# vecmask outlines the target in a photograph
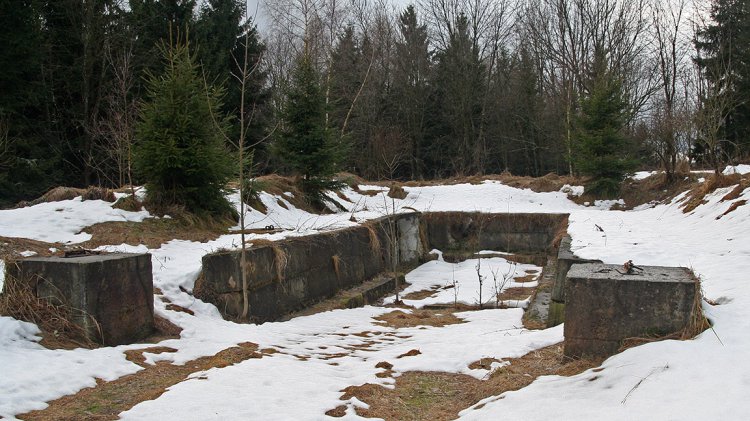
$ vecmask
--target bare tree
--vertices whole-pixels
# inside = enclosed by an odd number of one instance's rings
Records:
[[[688,52],[688,44],[682,33],[687,0],[680,0],[663,2],[658,0],[652,3],[651,8],[654,34],[656,66],[658,72],[661,95],[655,102],[653,117],[651,141],[654,151],[662,165],[668,182],[674,181],[678,158],[682,148],[679,143],[680,133],[685,131],[688,119],[683,118],[687,95],[680,96],[681,92],[685,94],[684,81],[680,79],[685,75],[685,63]]]
[[[133,49],[131,44],[115,52],[109,45],[106,51],[106,59],[112,73],[112,81],[104,100],[106,112],[103,119],[99,120],[95,126],[94,132],[100,140],[99,146],[115,166],[117,178],[114,182],[119,186],[123,186],[127,183],[131,189],[131,195],[135,195],[134,191],[132,173],[133,146],[138,109],[133,90],[134,84]],[[108,171],[100,165],[95,166],[102,176],[107,177]]]

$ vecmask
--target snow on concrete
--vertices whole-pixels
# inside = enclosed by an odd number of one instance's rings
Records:
[[[361,221],[415,208],[422,211],[569,212],[573,249],[578,255],[618,264],[630,259],[639,264],[679,265],[691,267],[701,276],[706,296],[721,305],[703,307],[715,326],[692,341],[665,341],[632,348],[605,361],[600,372],[589,371],[573,377],[544,376],[522,390],[486,399],[484,408],[468,408],[460,414],[466,419],[562,419],[600,417],[605,412],[608,419],[748,418],[750,410],[745,403],[750,386],[750,366],[745,357],[750,351],[750,337],[746,335],[750,311],[750,224],[747,205],[721,216],[736,201],[750,199],[750,188],[735,200],[720,202],[726,188],[707,197],[708,202],[689,214],[682,213],[677,198],[672,203],[623,212],[580,206],[568,200],[566,192],[536,193],[490,181],[485,183],[404,188],[409,195],[403,200],[390,200],[381,186],[361,186],[381,193],[371,197],[347,189],[343,192],[352,202],[340,202],[348,211],[330,215],[314,215],[293,207],[284,197],[260,194],[269,213],[246,210],[250,227],[272,225],[285,229],[280,233],[252,236],[271,240],[349,226]],[[352,409],[367,402],[338,400],[344,387],[370,382],[392,387],[393,379],[376,377],[378,361],[390,361],[396,376],[408,370],[442,370],[484,377],[487,370],[469,370],[468,364],[481,358],[512,358],[562,340],[562,327],[530,332],[521,327],[522,309],[501,309],[457,314],[467,323],[438,327],[390,328],[372,319],[393,309],[377,307],[332,311],[285,322],[248,325],[224,321],[216,308],[189,295],[200,270],[200,258],[208,252],[239,246],[239,235],[231,234],[206,243],[173,240],[151,251],[144,246],[112,245],[105,249],[153,253],[154,283],[168,300],[195,311],[195,316],[168,310],[158,295],[155,300],[155,312],[183,328],[182,337],[157,344],[178,349],[175,353],[145,354],[149,363],[164,360],[179,364],[249,341],[280,352],[230,366],[195,374],[152,401],[143,402],[121,415],[125,419],[325,419],[325,410],[347,404],[347,419],[359,419]],[[95,384],[95,377],[110,380],[142,369],[124,358],[124,350],[154,346],[142,344],[86,350],[46,350],[38,344],[37,326],[0,316],[0,416],[7,418],[30,410],[44,408],[45,402]],[[0,235],[49,241],[78,242],[89,238],[79,230],[94,223],[115,220],[141,220],[149,216],[146,212],[123,212],[104,202],[73,200],[0,212]],[[443,287],[458,273],[460,301],[472,304],[477,301],[476,259],[453,265],[442,261],[430,262],[409,274],[410,291]],[[491,270],[507,271],[513,265],[499,257],[483,257],[481,269],[491,284]],[[435,296],[413,302],[418,307],[433,302],[453,302],[453,291],[440,289]],[[413,348],[422,353],[413,357],[396,358]],[[534,268],[515,265],[521,276]]]

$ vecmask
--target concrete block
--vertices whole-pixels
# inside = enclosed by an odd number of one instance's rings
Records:
[[[90,339],[108,345],[117,345],[135,342],[151,334],[154,328],[153,309],[153,286],[151,260],[151,254],[139,254],[117,253],[66,258],[54,257],[39,257],[20,260],[8,270],[9,275],[24,282],[28,282],[38,297],[48,299],[59,304],[64,304],[85,313],[73,321],[85,329]]]
[[[567,275],[564,331],[565,341],[564,354],[571,357],[590,356],[608,356],[617,352],[624,338],[664,335],[679,331],[687,325],[691,317],[697,286],[697,279],[689,269],[677,267],[646,266],[632,274],[622,274],[623,270],[620,265],[607,265],[599,263],[574,264]]]
[[[590,259],[584,259],[575,255],[571,248],[572,240],[569,235],[565,235],[561,240],[558,250],[557,263],[555,270],[555,278],[551,296],[550,311],[547,326],[552,327],[564,322],[565,300],[565,285],[568,272],[573,264],[586,263],[591,263],[602,262],[600,260]]]

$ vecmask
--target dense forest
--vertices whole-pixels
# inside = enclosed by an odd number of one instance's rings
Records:
[[[55,185],[119,187],[163,176],[152,171],[178,158],[200,163],[212,171],[188,170],[181,177],[200,177],[216,184],[241,174],[246,177],[272,172],[299,175],[307,180],[344,170],[370,179],[418,179],[504,172],[536,176],[551,172],[588,175],[608,181],[598,186],[605,192],[639,162],[663,168],[672,179],[686,161],[712,168],[750,155],[750,103],[750,3],[739,0],[714,0],[702,10],[687,0],[491,0],[419,0],[413,5],[376,0],[268,0],[262,7],[262,25],[256,25],[257,15],[237,0],[0,0],[0,206],[37,196]],[[190,157],[162,157],[161,152],[177,132],[198,133],[207,143],[193,143]],[[214,165],[223,158],[236,160],[240,165]],[[185,123],[176,126],[163,123],[170,118]]]

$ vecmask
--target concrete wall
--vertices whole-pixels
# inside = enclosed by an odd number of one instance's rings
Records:
[[[270,321],[333,295],[339,290],[355,286],[384,272],[390,271],[393,254],[400,270],[409,270],[421,263],[427,251],[436,248],[446,250],[464,248],[475,251],[478,237],[480,248],[500,251],[540,253],[548,250],[556,234],[567,225],[567,215],[551,214],[489,214],[450,212],[451,213],[403,214],[374,220],[365,225],[298,238],[292,238],[251,248],[247,252],[247,273],[249,281],[249,306],[251,319],[258,321]],[[197,297],[215,304],[224,315],[236,319],[242,312],[242,289],[240,271],[240,252],[235,250],[206,255],[203,260],[203,277],[198,281],[194,292]],[[390,229],[396,229],[396,251],[389,250]],[[376,242],[367,226],[374,228]],[[333,261],[338,260],[338,272]],[[481,236],[478,228],[481,224]]]
[[[377,219],[364,225],[302,237],[292,238],[248,249],[246,274],[249,282],[249,305],[251,319],[258,321],[269,321],[323,299],[334,295],[339,290],[355,286],[390,269],[393,263],[402,268],[411,268],[417,265],[424,253],[419,234],[419,216],[415,213]],[[227,317],[236,318],[242,313],[242,290],[240,268],[241,252],[236,250],[210,254],[203,258],[203,278],[196,284],[195,295],[203,300],[214,303]],[[392,251],[388,245],[394,231],[397,247]]]
[[[618,265],[606,265],[599,263],[574,264],[568,273],[565,298],[566,304],[564,333],[565,339],[564,353],[570,357],[591,356],[608,356],[617,353],[622,340],[628,338],[672,334],[686,327],[693,314],[693,306],[697,288],[697,280],[691,271],[685,268],[648,266],[631,274],[622,274],[622,267]]]
[[[565,305],[565,286],[568,273],[573,264],[601,262],[600,260],[582,259],[575,255],[571,248],[572,239],[569,235],[565,235],[561,240],[559,244],[554,285],[552,291],[547,322],[547,326],[550,327],[563,323],[564,319]]]
[[[553,241],[556,235],[567,227],[568,219],[568,214],[547,214],[501,213],[495,214],[455,212],[436,212],[424,214],[422,219],[428,242],[431,247],[446,251],[457,249],[468,250],[491,250],[515,253],[543,253],[551,250]]]
[[[23,259],[8,267],[8,275],[29,284],[37,296],[81,311],[73,322],[84,328],[91,340],[108,345],[116,345],[134,342],[151,334],[154,326],[153,313],[153,289],[151,259],[151,254],[135,254],[117,253],[111,254],[67,258],[51,257],[43,257]]]

